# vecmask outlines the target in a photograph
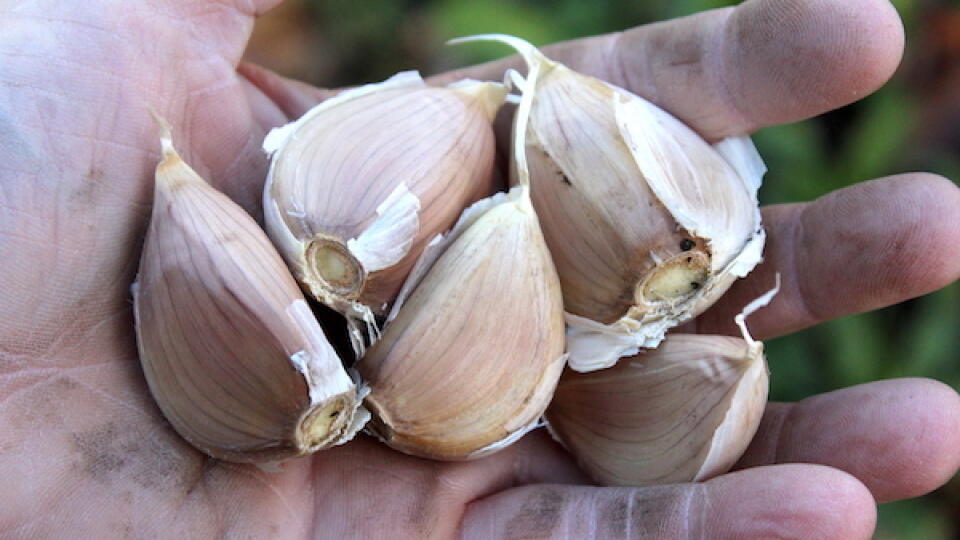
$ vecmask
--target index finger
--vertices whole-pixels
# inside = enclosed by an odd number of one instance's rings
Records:
[[[628,89],[658,104],[711,140],[753,132],[762,127],[801,120],[845,105],[872,93],[890,78],[902,57],[904,37],[900,18],[888,0],[749,0],[734,8],[718,9],[683,18],[638,27],[622,32],[565,42],[543,48],[548,56],[574,69]],[[438,75],[431,82],[444,83],[462,78],[501,79],[506,68],[523,68],[517,56]]]

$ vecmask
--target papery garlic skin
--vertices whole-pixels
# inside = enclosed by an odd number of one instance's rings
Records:
[[[163,159],[157,168],[154,205],[133,294],[139,355],[151,393],[174,429],[195,447],[216,458],[241,462],[265,462],[303,455],[350,439],[366,418],[355,383],[348,376],[280,256],[249,214],[198,176],[176,153],[167,127],[162,138]]]
[[[351,89],[319,104],[294,123],[271,131],[264,141],[264,149],[273,156],[264,192],[264,211],[267,231],[300,283],[317,299],[343,313],[372,323],[374,314],[385,314],[424,247],[434,236],[449,229],[465,207],[493,192],[494,138],[491,122],[505,96],[503,85],[465,80],[446,88],[428,87],[415,72],[403,72],[384,82]]]
[[[365,403],[374,416],[367,428],[393,448],[417,456],[446,460],[472,459],[503,448],[536,425],[550,399],[565,362],[562,302],[558,280],[525,187],[520,187],[480,202],[469,210],[439,248],[441,253],[424,276],[413,275],[414,287],[378,340],[355,367],[372,390]]]
[[[765,168],[748,137],[730,138],[712,146],[684,124],[646,100],[622,88],[576,72],[545,57],[532,45],[511,36],[493,35],[468,38],[502,40],[520,51],[532,73],[519,82],[524,100],[530,102],[529,120],[516,119],[515,129],[524,131],[532,198],[560,276],[567,315],[570,367],[581,372],[612,366],[620,357],[658,346],[667,330],[701,313],[727,290],[734,280],[747,274],[760,260],[765,237],[760,220],[757,193]]]
[[[621,360],[613,367],[589,373],[566,372],[562,378],[547,414],[550,431],[577,459],[580,466],[595,480],[606,485],[644,486],[706,480],[729,470],[746,449],[758,428],[767,399],[768,374],[761,348],[742,339],[724,336],[672,334],[658,348]]]

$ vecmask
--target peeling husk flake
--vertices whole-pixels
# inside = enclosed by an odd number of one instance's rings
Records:
[[[488,34],[454,41],[495,40],[509,44],[521,53],[530,69],[526,79],[512,74],[531,110],[526,118],[517,115],[514,126],[525,153],[533,201],[560,277],[567,314],[570,366],[581,372],[612,366],[619,358],[659,344],[668,329],[701,313],[759,262],[764,239],[756,195],[765,168],[748,137],[736,137],[711,145],[670,114],[631,92],[577,72],[551,60],[527,42],[510,36]]]
[[[354,384],[342,366],[285,265],[265,235],[245,211],[208,184],[179,157],[172,143],[168,126],[162,136],[163,159],[157,167],[154,205],[133,294],[139,355],[149,388],[165,417],[185,440],[212,457],[239,462],[273,461],[303,455],[350,439],[365,419]]]
[[[723,336],[672,334],[665,339],[658,349],[620,360],[614,367],[589,373],[565,372],[546,415],[551,433],[576,457],[579,464],[595,481],[607,485],[641,486],[706,480],[728,471],[744,452],[757,430],[767,400],[768,374],[761,347],[738,338]]]
[[[346,315],[372,323],[373,315],[384,315],[429,239],[451,228],[464,208],[493,192],[494,138],[491,121],[504,98],[505,90],[501,84],[466,81],[447,87],[428,87],[415,72],[403,72],[386,81],[349,90],[316,106],[296,122],[270,132],[263,146],[273,157],[264,194],[266,229],[300,283],[313,297]]]
[[[564,365],[564,327],[559,283],[525,187],[519,187],[473,206],[451,234],[450,242],[385,329],[383,336],[362,358],[356,368],[372,390],[365,403],[374,416],[367,428],[391,447],[412,455],[443,460],[458,460],[479,457],[507,446],[536,425],[549,401]]]

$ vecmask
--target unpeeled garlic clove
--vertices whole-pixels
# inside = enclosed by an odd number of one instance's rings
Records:
[[[367,413],[360,408],[357,387],[345,371],[277,251],[249,215],[197,175],[176,153],[166,126],[162,138],[163,158],[157,168],[154,205],[133,296],[140,358],[149,388],[164,415],[183,438],[212,457],[239,462],[272,461],[305,454],[349,440],[362,424]]]
[[[519,187],[471,206],[446,240],[446,245],[434,246],[441,254],[421,279],[418,271],[411,275],[413,291],[394,313],[381,338],[355,366],[372,391],[365,403],[374,416],[367,428],[393,448],[418,456],[446,460],[473,459],[507,446],[536,425],[548,403],[564,365],[564,328],[560,287],[528,195],[528,187]]]
[[[272,131],[264,141],[264,149],[273,156],[264,193],[264,210],[267,231],[297,278],[316,299],[345,314],[372,323],[374,314],[385,314],[428,240],[450,228],[467,205],[493,192],[494,138],[491,122],[506,94],[502,84],[465,81],[444,88],[427,86],[416,72],[403,72],[386,81],[349,90],[319,104],[295,122]]]
[[[620,360],[614,367],[588,373],[565,372],[546,415],[550,432],[576,457],[582,469],[598,482],[608,485],[642,486],[705,480],[728,471],[746,449],[758,427],[767,398],[768,376],[763,352],[742,339],[723,336],[672,334],[663,341],[658,349]]]
[[[465,39],[492,39],[508,43],[522,54],[530,70],[526,79],[513,75],[531,109],[528,120],[517,115],[515,130],[523,132],[533,200],[562,283],[567,320],[570,367],[581,372],[611,366],[622,356],[636,353],[642,347],[656,347],[668,329],[699,314],[721,296],[736,278],[744,276],[760,261],[764,238],[756,195],[765,168],[748,137],[736,137],[711,145],[682,123],[653,104],[621,88],[574,71],[547,58],[531,45],[512,36],[492,35]]]
[[[657,348],[620,361],[614,367],[589,373],[565,372],[546,415],[550,433],[575,456],[582,469],[601,484],[639,486],[706,480],[729,470],[744,453],[759,427],[768,395],[768,372],[762,344],[751,337],[745,322],[748,316],[767,305],[780,290],[779,274],[773,289],[749,303],[735,319],[743,338],[709,335],[672,334]]]

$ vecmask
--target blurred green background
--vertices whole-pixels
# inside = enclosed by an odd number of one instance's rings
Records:
[[[451,37],[488,32],[507,32],[541,44],[616,30],[738,3],[713,0],[590,1],[574,0],[368,0],[359,3],[330,0],[289,0],[258,22],[247,58],[289,76],[324,86],[340,86],[381,80],[402,69],[418,69],[428,74],[506,55],[504,46],[479,44],[447,49],[441,44]],[[916,170],[932,171],[960,180],[960,0],[894,0],[906,26],[907,53],[895,78],[878,92],[857,103],[812,120],[761,130],[754,138],[770,170],[760,197],[764,203],[807,201],[856,182],[880,176]],[[768,343],[772,399],[792,401],[830,390],[877,379],[907,376],[933,377],[960,389],[960,282],[939,292],[876,312],[847,317]],[[921,499],[881,505],[877,539],[960,539],[960,480],[955,479],[945,487]]]

